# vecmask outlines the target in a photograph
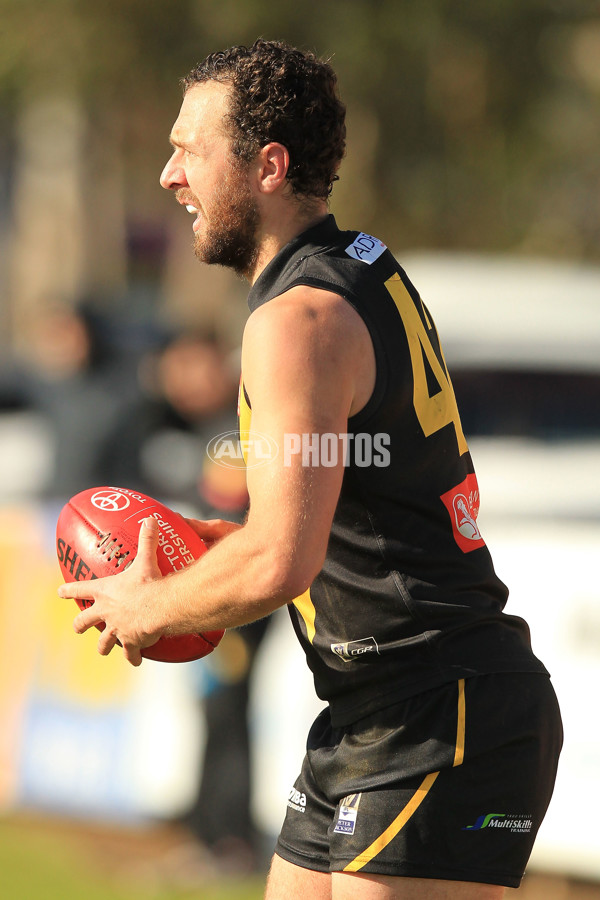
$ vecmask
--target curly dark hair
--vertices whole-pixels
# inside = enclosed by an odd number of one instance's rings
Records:
[[[282,42],[258,39],[251,47],[239,46],[212,53],[182,80],[184,92],[197,84],[212,80],[233,85],[229,114],[233,154],[249,163],[268,142],[282,143],[291,155],[287,177],[294,194],[309,198],[327,199],[345,151],[345,107],[338,96],[336,75],[331,66],[310,52],[301,51]]]

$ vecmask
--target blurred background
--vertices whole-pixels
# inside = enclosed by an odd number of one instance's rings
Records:
[[[341,226],[376,234],[392,248],[437,319],[482,490],[481,525],[501,576],[512,590],[508,608],[531,622],[534,648],[552,672],[563,708],[567,738],[556,793],[520,895],[551,900],[600,898],[600,730],[596,698],[600,677],[600,601],[596,575],[600,546],[600,7],[598,0],[420,0],[325,0],[314,9],[286,0],[274,5],[261,0],[0,0],[0,881],[6,898],[134,897],[260,898],[263,874],[303,750],[306,728],[319,707],[284,613],[229,635],[212,658],[179,667],[147,662],[135,672],[116,655],[100,660],[93,635],[76,638],[70,629],[74,608],[56,601],[55,521],[67,497],[92,485],[116,484],[147,491],[190,515],[241,518],[246,504],[242,473],[211,466],[204,449],[210,438],[233,427],[247,285],[226,271],[199,266],[192,253],[190,219],[157,184],[182,95],[177,81],[210,51],[262,37],[286,40],[332,60],[348,110],[348,151],[330,205]]]

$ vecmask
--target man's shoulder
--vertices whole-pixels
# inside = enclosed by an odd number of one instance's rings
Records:
[[[346,297],[353,286],[365,281],[386,279],[398,265],[384,242],[364,231],[339,229],[333,216],[328,216],[324,221],[300,234],[277,254],[263,271],[251,289],[248,301],[251,310],[280,295],[294,286],[301,283],[339,292]]]
[[[341,365],[346,354],[368,355],[370,342],[363,320],[351,304],[341,294],[334,291],[299,283],[251,313],[247,321],[242,342],[242,367],[246,372],[254,365],[263,366],[267,360],[275,359],[283,366],[289,366],[292,360],[302,356],[308,365],[316,365],[321,358],[337,361]]]
[[[379,238],[364,231],[355,229],[347,230],[338,229],[334,219],[325,230],[325,228],[320,232],[306,232],[306,242],[297,248],[294,262],[300,261],[304,264],[317,263],[321,260],[326,262],[335,259],[357,261],[369,266],[378,260],[388,249],[387,245]]]
[[[246,325],[246,332],[263,332],[263,338],[271,331],[274,337],[278,332],[283,332],[293,340],[297,329],[307,327],[319,328],[329,322],[333,324],[348,314],[349,306],[342,294],[336,291],[334,285],[323,287],[301,281],[286,287],[269,302],[257,307],[248,318]]]

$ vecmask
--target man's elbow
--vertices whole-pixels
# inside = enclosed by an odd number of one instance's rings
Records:
[[[287,604],[303,594],[308,589],[323,566],[325,554],[317,556],[313,554],[302,559],[295,555],[287,559],[281,554],[274,553],[268,567],[268,592],[279,605]]]

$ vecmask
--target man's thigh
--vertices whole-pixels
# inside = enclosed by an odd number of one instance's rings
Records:
[[[332,900],[407,900],[501,900],[506,891],[502,886],[456,881],[389,876],[338,873],[332,873]]]
[[[299,898],[303,900],[332,900],[331,886],[333,877],[328,873],[320,872],[298,866],[281,858],[276,853],[273,857],[268,877],[265,895],[265,900],[295,900]]]
[[[310,900],[404,900],[500,900],[504,895],[504,888],[492,885],[452,881],[340,873],[330,875],[297,866],[275,855],[272,862],[264,900],[290,900],[295,897]]]

